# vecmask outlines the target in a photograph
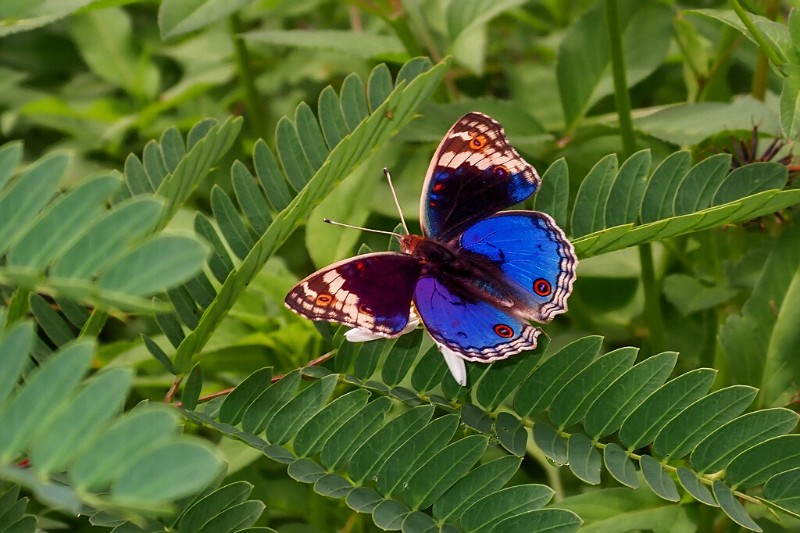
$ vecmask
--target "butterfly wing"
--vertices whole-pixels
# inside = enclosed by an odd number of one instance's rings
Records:
[[[523,319],[511,315],[484,301],[468,297],[454,285],[454,281],[435,273],[426,272],[419,278],[414,295],[414,302],[417,313],[428,331],[435,341],[455,352],[464,359],[472,361],[489,362],[506,358],[521,351],[535,348],[540,330],[530,325]]]
[[[411,301],[422,267],[417,259],[407,254],[388,252],[382,252],[359,256],[333,264],[309,276],[296,285],[286,296],[285,303],[288,308],[301,315],[311,319],[329,321],[363,329],[384,337],[398,336],[408,323]]]
[[[472,112],[459,119],[443,138],[431,162],[423,188],[420,219],[424,235],[442,241],[449,241],[478,220],[518,203],[532,195],[539,186],[540,179],[534,168],[523,159],[509,143],[500,124],[484,114]]]
[[[502,270],[502,279],[497,281],[509,285],[515,298],[521,305],[522,309],[514,309],[519,315],[540,322],[548,322],[556,315],[567,311],[567,299],[571,293],[576,274],[577,258],[572,245],[552,218],[544,213],[525,211],[506,211],[479,221],[468,228],[459,239],[461,248],[488,258]]]

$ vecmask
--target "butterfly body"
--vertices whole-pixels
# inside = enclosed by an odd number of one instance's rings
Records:
[[[501,211],[532,195],[541,181],[533,168],[510,146],[499,124],[486,115],[471,112],[457,121],[442,141],[430,165],[423,189],[421,216],[422,235],[399,235],[401,252],[384,252],[359,256],[331,265],[302,280],[286,297],[287,307],[311,319],[339,322],[379,337],[395,337],[407,331],[412,302],[418,316],[442,351],[470,361],[494,361],[535,347],[540,330],[528,321],[547,322],[567,309],[566,301],[572,290],[577,262],[572,245],[550,216],[532,211]]]

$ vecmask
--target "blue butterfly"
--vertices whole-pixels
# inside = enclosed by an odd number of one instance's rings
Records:
[[[323,268],[300,282],[286,295],[285,304],[292,310],[310,319],[337,322],[354,328],[345,335],[350,341],[363,341],[383,337],[396,337],[414,328],[421,321],[442,352],[457,383],[466,384],[464,361],[492,362],[536,347],[541,330],[528,322],[548,322],[567,309],[567,300],[573,289],[577,259],[572,245],[550,215],[531,211],[501,211],[533,195],[541,181],[534,168],[523,159],[509,143],[500,124],[485,114],[472,112],[459,119],[446,134],[430,164],[423,188],[420,216],[423,235],[397,235],[402,251],[364,254]]]

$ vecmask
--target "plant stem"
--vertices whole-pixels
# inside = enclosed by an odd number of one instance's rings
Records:
[[[627,160],[636,150],[635,135],[632,124],[631,107],[627,84],[618,8],[618,0],[606,0],[606,14],[613,79],[615,91],[615,100],[623,146],[623,157]]]
[[[780,57],[781,51],[772,47],[761,32],[756,26],[746,11],[741,6],[738,0],[730,0],[732,8],[745,26],[752,37],[758,45],[761,52],[765,54],[774,65],[780,70],[785,62],[786,58]]]
[[[615,99],[623,147],[623,155],[626,160],[636,151],[635,135],[632,124],[631,106],[628,92],[617,0],[606,0],[606,14],[613,78],[615,90]],[[649,329],[650,345],[650,353],[657,353],[661,351],[663,346],[663,329],[659,297],[659,292],[655,272],[651,245],[647,243],[638,247],[640,260],[641,272],[645,298],[645,318]]]
[[[267,137],[266,124],[266,113],[256,88],[255,81],[255,75],[253,71],[248,49],[238,34],[242,31],[242,22],[238,15],[235,13],[229,17],[229,24],[231,35],[234,45],[234,57],[240,81],[244,90],[244,96],[248,112],[246,117],[251,133],[257,138],[265,139]]]

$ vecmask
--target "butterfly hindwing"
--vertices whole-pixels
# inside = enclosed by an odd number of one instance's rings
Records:
[[[505,282],[517,287],[516,297],[523,305],[529,308],[520,314],[538,322],[548,322],[556,315],[567,311],[567,298],[571,294],[574,281],[577,259],[572,245],[550,216],[541,212],[519,211],[506,211],[479,221],[468,228],[460,238],[460,246],[465,250],[487,257],[501,268]]]
[[[421,204],[421,223],[425,236],[443,241],[449,241],[475,222],[520,202],[532,195],[539,186],[540,179],[533,167],[526,162],[509,143],[500,124],[484,114],[474,112],[466,115],[456,122],[441,142],[431,162],[423,188]]]
[[[488,362],[506,358],[521,351],[535,348],[540,330],[530,325],[524,320],[509,314],[486,302],[460,295],[450,281],[434,273],[426,273],[418,280],[414,296],[414,302],[417,313],[431,336],[438,342],[456,352],[466,360]]]
[[[407,254],[388,252],[382,252],[359,256],[333,264],[309,276],[296,285],[285,298],[286,306],[301,315],[314,320],[325,320],[363,329],[384,337],[399,335],[408,323],[411,300],[422,268],[419,260]]]

